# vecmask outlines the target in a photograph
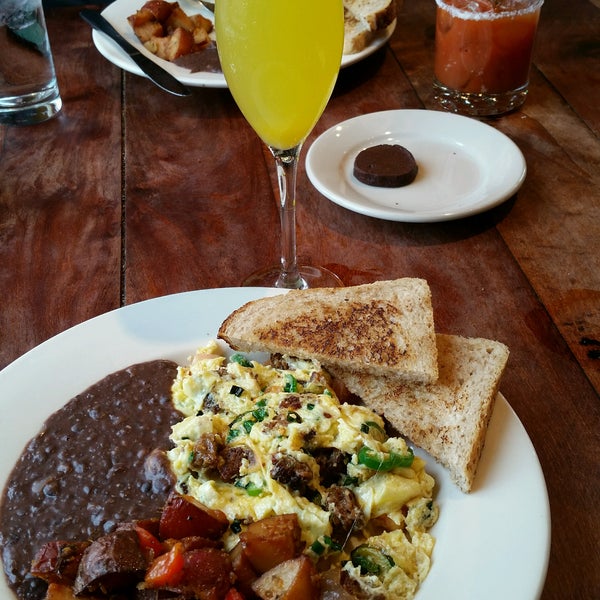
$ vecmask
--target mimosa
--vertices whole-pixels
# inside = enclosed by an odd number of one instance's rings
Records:
[[[245,280],[244,285],[290,288],[342,285],[341,279],[326,269],[315,267],[299,267],[297,263],[295,217],[295,197],[297,166],[302,144],[323,112],[333,90],[341,62],[344,39],[344,17],[343,0],[217,0],[215,15],[216,42],[222,69],[230,91],[249,124],[269,147],[275,159],[280,198],[281,242],[280,265],[256,273]]]
[[[246,119],[265,143],[274,148],[287,149],[296,146],[306,138],[323,112],[334,86],[341,62],[343,43],[343,6],[340,0],[217,0],[215,18],[217,42],[221,64],[229,89]]]

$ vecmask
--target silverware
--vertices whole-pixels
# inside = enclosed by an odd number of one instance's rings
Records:
[[[92,27],[108,36],[116,42],[141,69],[149,79],[162,89],[172,94],[179,96],[187,96],[191,94],[190,90],[167,71],[155,62],[144,55],[135,47],[131,44],[98,12],[91,10],[85,9],[80,12],[80,16]]]

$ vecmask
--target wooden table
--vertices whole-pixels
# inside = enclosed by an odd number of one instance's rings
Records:
[[[547,480],[552,517],[552,545],[543,600],[600,598],[600,98],[600,11],[597,0],[548,0],[543,8],[529,98],[522,110],[489,122],[516,142],[527,159],[528,175],[520,191],[504,205],[478,216],[440,224],[408,224],[377,220],[350,212],[328,201],[311,186],[302,167],[299,175],[298,238],[300,254],[335,271],[347,285],[406,276],[426,277],[432,289],[438,331],[500,339],[510,347],[511,356],[501,388],[532,438]],[[0,368],[58,332],[108,310],[156,296],[194,289],[237,286],[250,271],[277,259],[279,245],[276,191],[271,159],[240,114],[226,89],[196,89],[189,99],[168,96],[143,78],[122,73],[95,50],[88,27],[78,18],[77,9],[61,8],[46,11],[64,107],[59,119],[26,128],[0,127]],[[389,47],[341,73],[334,95],[306,146],[325,129],[352,116],[385,109],[432,108],[433,1],[406,0]]]

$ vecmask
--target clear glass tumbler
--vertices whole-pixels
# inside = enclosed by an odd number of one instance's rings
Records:
[[[436,44],[434,68],[434,99],[444,110],[474,116],[490,116],[502,114],[515,109],[523,104],[528,93],[529,75],[538,21],[543,0],[436,0],[437,6],[436,25]]]
[[[25,125],[42,122],[56,115],[63,106],[57,83],[53,59],[50,47],[41,0],[0,0],[0,124]]]

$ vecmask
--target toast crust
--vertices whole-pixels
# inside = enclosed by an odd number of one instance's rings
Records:
[[[487,430],[498,391],[499,382],[510,354],[508,348],[500,342],[484,339],[438,334],[439,379],[436,383],[421,385],[409,385],[383,378],[376,378],[356,371],[350,372],[332,368],[332,373],[342,381],[350,391],[362,399],[367,406],[386,417],[393,426],[413,443],[426,451],[449,471],[451,478],[463,492],[469,493],[472,489]]]
[[[252,301],[232,313],[221,325],[217,336],[233,349],[247,352],[264,351],[274,354],[283,354],[309,359],[348,370],[358,368],[374,375],[388,376],[408,381],[431,382],[438,378],[437,356],[430,289],[424,279],[403,278],[393,281],[386,281],[345,288],[322,288],[290,291],[286,294]]]
[[[369,45],[377,33],[387,28],[396,19],[403,0],[344,0],[345,31],[344,42],[344,54],[353,54],[361,51]]]

